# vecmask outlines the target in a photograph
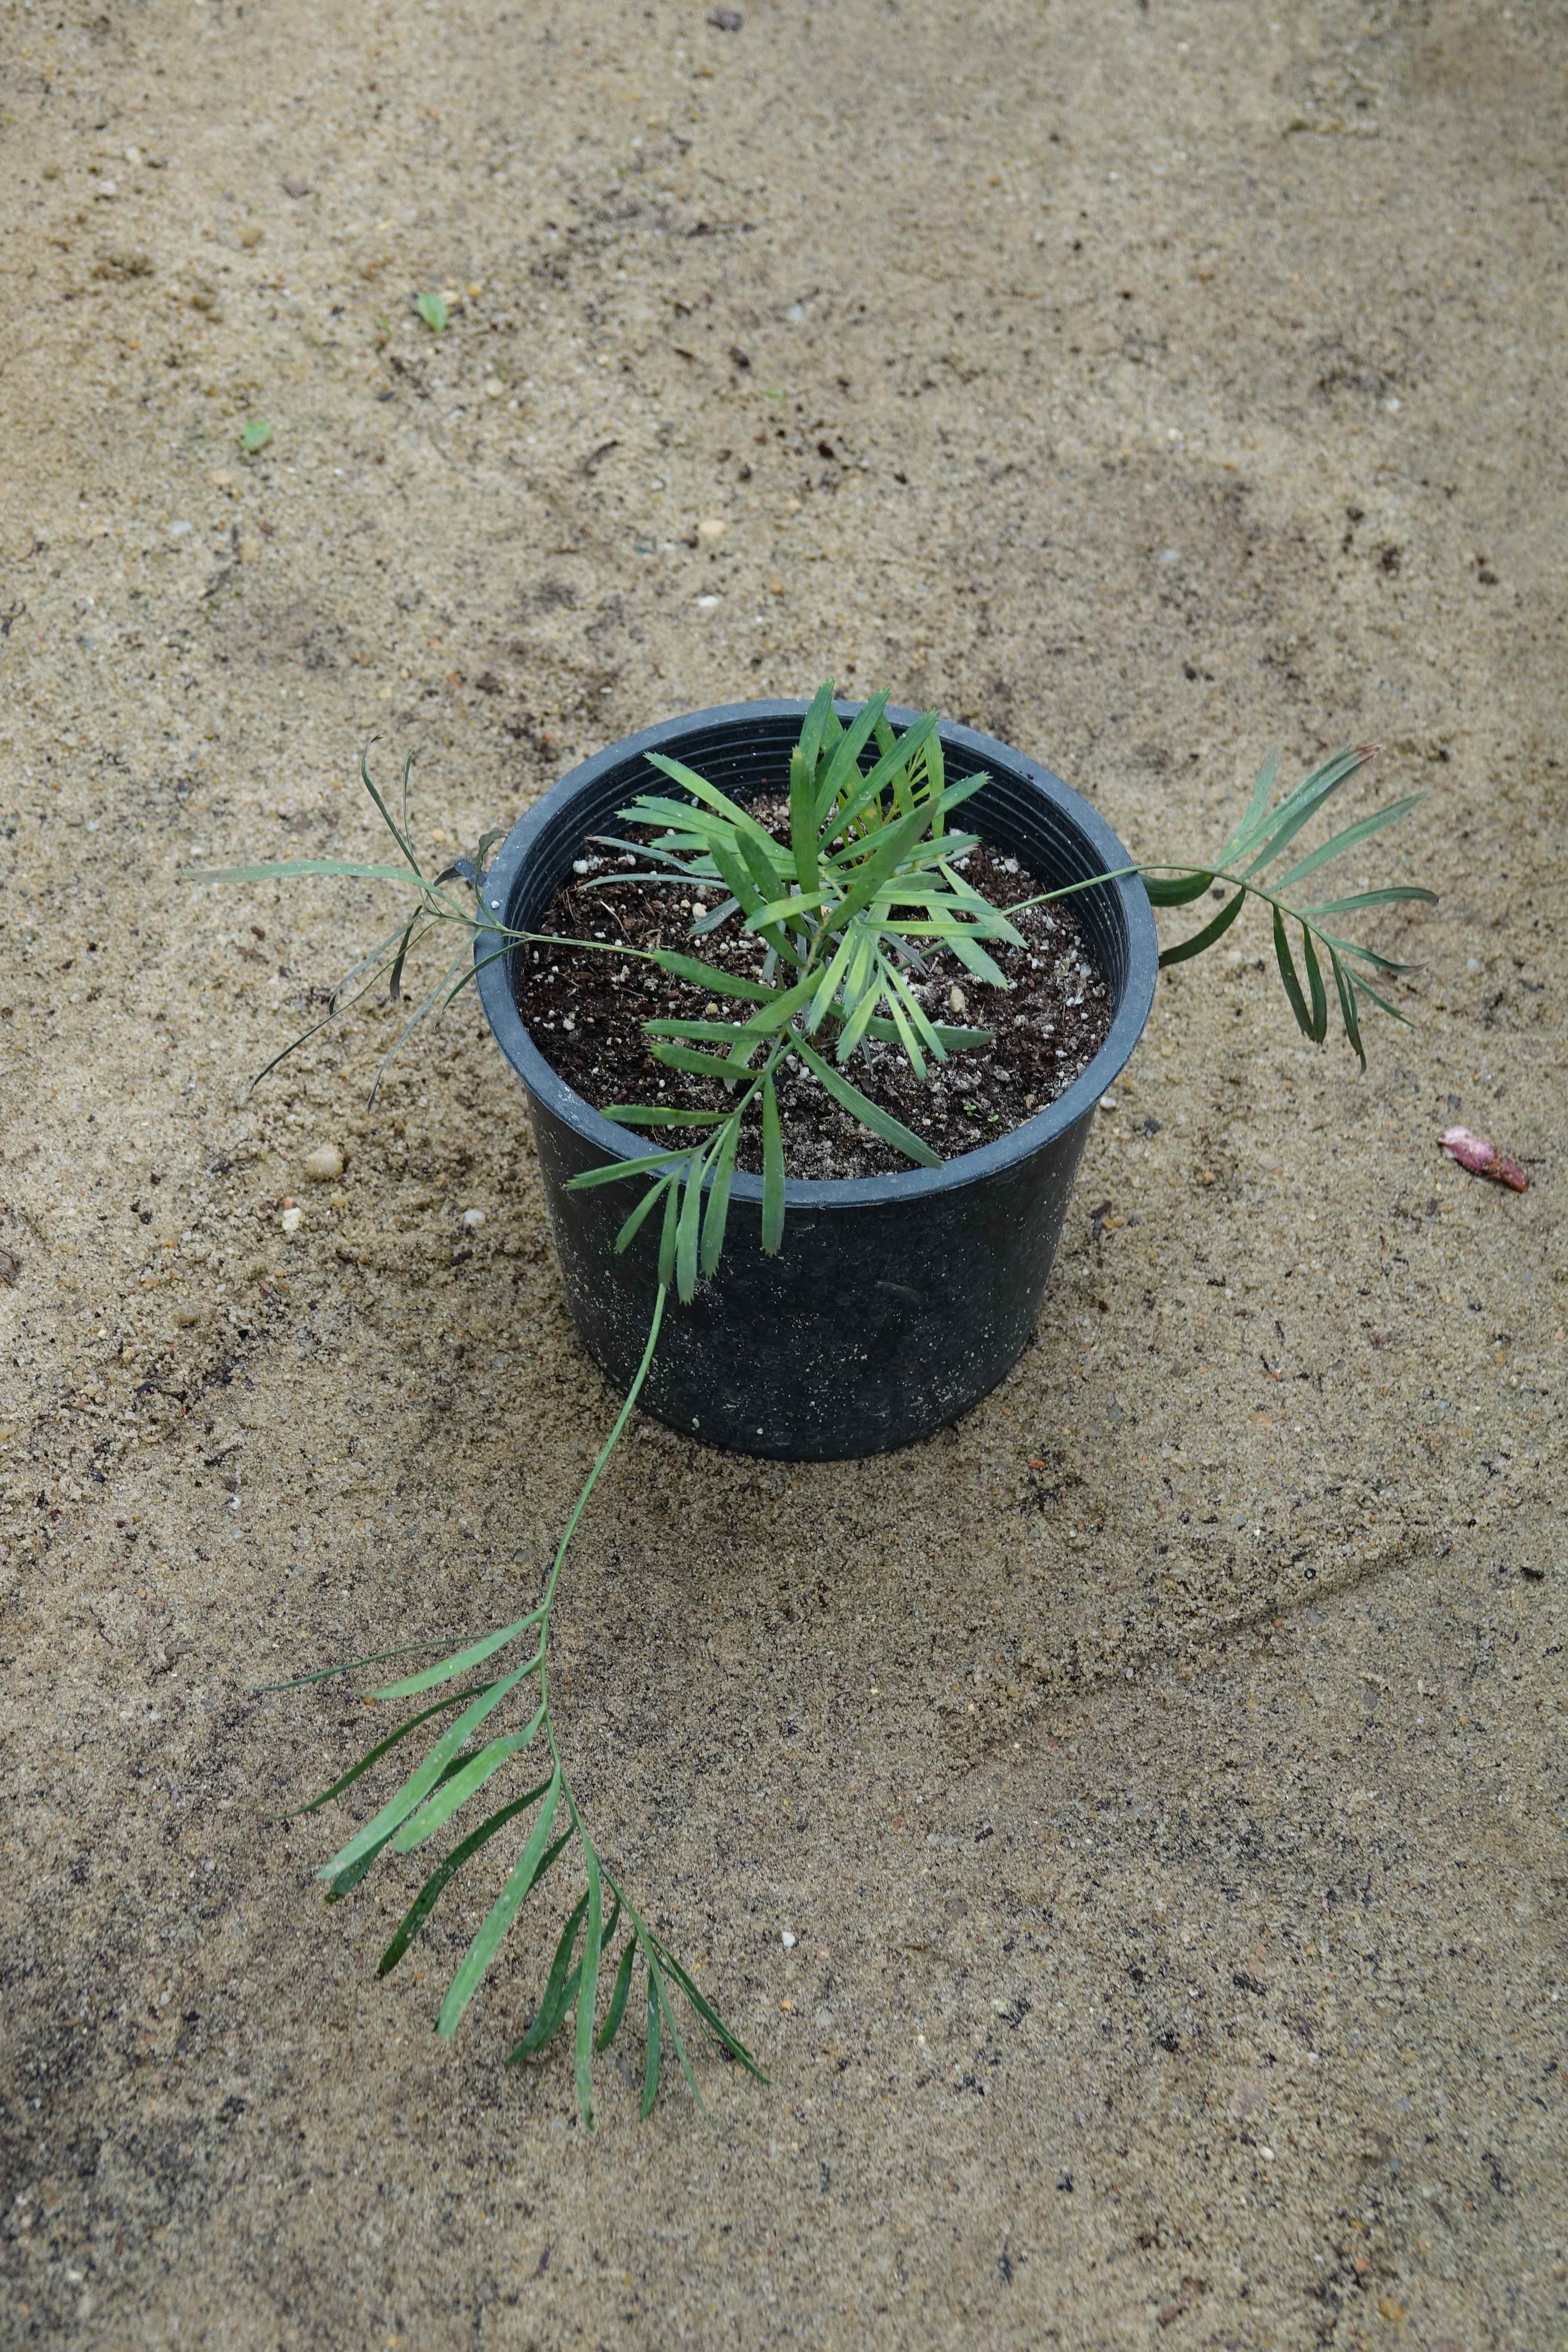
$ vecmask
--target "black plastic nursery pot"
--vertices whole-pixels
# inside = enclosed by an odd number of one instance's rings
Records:
[[[722,1258],[689,1307],[670,1301],[641,1405],[675,1429],[738,1452],[795,1459],[858,1458],[906,1444],[946,1425],[994,1386],[1016,1360],[1036,1323],[1093,1111],[1132,1053],[1149,1015],[1157,971],[1157,940],[1147,896],[1135,875],[1081,893],[1075,901],[1090,954],[1113,992],[1115,1014],[1105,1044],[1069,1091],[1013,1131],[939,1168],[853,1180],[788,1181],[784,1246],[775,1257],[761,1251],[762,1180],[735,1175]],[[569,1191],[576,1173],[647,1149],[647,1139],[605,1118],[561,1079],[534,1042],[519,1013],[510,956],[494,957],[480,938],[479,991],[496,1039],[526,1087],[568,1306],[589,1352],[623,1391],[631,1383],[645,1346],[658,1286],[658,1219],[648,1221],[624,1255],[613,1244],[638,1190],[634,1182]],[[589,836],[611,829],[617,810],[657,778],[645,761],[656,750],[684,761],[738,801],[788,789],[788,762],[807,704],[784,700],[744,703],[687,715],[626,738],[574,769],[520,818],[495,860],[485,887],[486,906],[511,929],[531,929],[544,913]],[[1100,816],[1053,773],[995,740],[946,724],[939,730],[950,782],[986,771],[991,780],[963,808],[963,824],[1052,887],[1129,866],[1129,854]],[[916,714],[888,711],[901,730]]]

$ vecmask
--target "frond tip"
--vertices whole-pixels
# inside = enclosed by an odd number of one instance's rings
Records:
[[[1272,753],[1260,772],[1247,814],[1211,868],[1160,865],[1141,868],[1152,905],[1172,907],[1192,902],[1212,886],[1235,891],[1216,916],[1199,931],[1160,953],[1162,968],[1196,956],[1216,942],[1238,917],[1248,896],[1270,908],[1276,963],[1289,1007],[1303,1035],[1320,1045],[1329,1034],[1329,1002],[1321,962],[1325,955],[1332,973],[1342,1028],[1363,1071],[1367,1065],[1359,1016],[1363,1000],[1402,1022],[1408,1018],[1373,986],[1357,964],[1396,976],[1409,968],[1328,929],[1321,919],[1397,903],[1436,905],[1437,895],[1422,886],[1400,885],[1362,890],[1305,904],[1299,896],[1301,884],[1407,815],[1426,795],[1407,794],[1341,830],[1293,862],[1277,880],[1266,880],[1265,871],[1358,769],[1372,760],[1375,747],[1363,745],[1339,751],[1275,805],[1269,803],[1279,755]],[[1303,991],[1287,925],[1295,925],[1307,986]]]

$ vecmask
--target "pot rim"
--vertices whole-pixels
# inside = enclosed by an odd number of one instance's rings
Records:
[[[858,1178],[785,1179],[788,1208],[872,1208],[915,1194],[945,1192],[982,1182],[1037,1153],[1089,1115],[1128,1063],[1147,1022],[1158,971],[1158,942],[1150,902],[1140,877],[1131,874],[1105,887],[1119,893],[1128,941],[1128,969],[1108,1038],[1068,1091],[1004,1136],[940,1165]],[[687,712],[620,740],[573,768],[525,810],[508,835],[484,881],[485,906],[504,919],[538,838],[572,802],[612,768],[650,751],[676,751],[679,740],[697,729],[781,717],[805,717],[808,700],[770,698]],[[475,944],[478,992],[497,1043],[531,1096],[608,1159],[627,1158],[647,1151],[647,1139],[605,1117],[566,1084],[535,1045],[518,1008],[511,981],[510,954],[495,954],[481,931]],[[1132,862],[1123,844],[1093,807],[1044,765],[979,730],[943,721],[937,730],[944,747],[961,748],[994,772],[1033,785],[1075,826],[1108,872]],[[762,1177],[735,1171],[731,1199],[761,1204]],[[886,717],[896,728],[906,729],[920,714],[889,707]],[[841,719],[851,719],[864,705],[836,702]]]

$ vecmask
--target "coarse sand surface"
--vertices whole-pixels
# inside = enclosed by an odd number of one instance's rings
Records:
[[[1563,2104],[1564,914],[1568,26],[1549,4],[770,0],[520,6],[13,0],[0,14],[0,1436],[4,1910],[0,1954],[0,2342],[121,2347],[1529,2347],[1568,2338]],[[592,749],[683,708],[811,688],[826,669],[1002,735],[1057,768],[1145,856],[1212,852],[1273,743],[1292,777],[1346,740],[1383,746],[1345,813],[1430,788],[1354,878],[1429,880],[1441,907],[1369,919],[1415,970],[1355,1057],[1298,1037],[1258,918],[1163,982],[1145,1041],[1093,1134],[1038,1334],[998,1391],[927,1445],[858,1465],[757,1465],[636,1423],[569,1563],[556,1636],[561,1734],[601,1844],[772,2074],[765,2089],[699,2051],[706,2125],[681,2084],[639,2125],[640,2021],[600,2064],[596,2135],[574,2122],[569,2049],[506,2071],[574,1889],[563,1871],[519,1925],[453,2044],[430,2032],[441,1990],[505,1867],[476,1864],[395,1977],[374,1973],[416,1860],[328,1907],[312,1874],[365,1806],[281,1821],[359,1752],[375,1718],[349,1685],[258,1699],[251,1685],[401,1641],[459,1639],[527,1606],[615,1404],[564,1312],[522,1100],[468,997],[365,1098],[401,1013],[371,1006],[245,1091],[393,909],[365,886],[193,888],[191,865],[370,850],[359,749],[391,780],[411,750],[421,848],[456,855]],[[1451,1119],[1490,1133],[1531,1178],[1516,1195],[1440,1155]]]

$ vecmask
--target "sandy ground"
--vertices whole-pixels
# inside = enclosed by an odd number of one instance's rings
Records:
[[[906,5],[745,0],[739,32],[680,6],[11,5],[0,41],[5,320],[0,545],[0,1183],[5,1853],[0,2340],[126,2347],[1532,2347],[1568,2338],[1563,2109],[1563,825],[1567,34],[1550,5]],[[1226,962],[1174,976],[1088,1159],[1046,1321],[1005,1389],[929,1446],[856,1467],[756,1466],[641,1427],[586,1528],[560,1625],[567,1737],[602,1839],[773,2072],[765,2091],[704,2060],[710,2128],[680,2094],[639,2128],[628,2066],[605,2066],[596,2139],[574,2125],[567,2057],[504,2074],[561,1913],[529,1920],[451,2049],[429,2032],[439,1990],[490,1888],[478,1881],[387,1987],[373,1964],[413,1875],[327,1910],[310,1878],[347,1814],[278,1822],[363,1742],[367,1711],[341,1689],[257,1701],[252,1683],[401,1638],[466,1633],[528,1595],[612,1407],[565,1321],[520,1098],[470,1004],[364,1108],[394,1015],[370,1013],[245,1099],[245,1085],[376,921],[368,892],[192,892],[187,863],[368,845],[354,761],[419,750],[417,824],[437,850],[511,815],[574,756],[682,707],[811,687],[827,665],[1001,733],[1057,765],[1147,855],[1213,846],[1263,751],[1381,740],[1377,789],[1433,795],[1377,866],[1441,887],[1436,916],[1384,929],[1425,961],[1365,1078],[1295,1036],[1255,927]],[[1523,1197],[1462,1174],[1436,1145],[1456,1113],[1524,1160]],[[302,1176],[319,1141],[350,1155],[340,1203]],[[439,339],[410,310],[430,289],[451,307]]]

